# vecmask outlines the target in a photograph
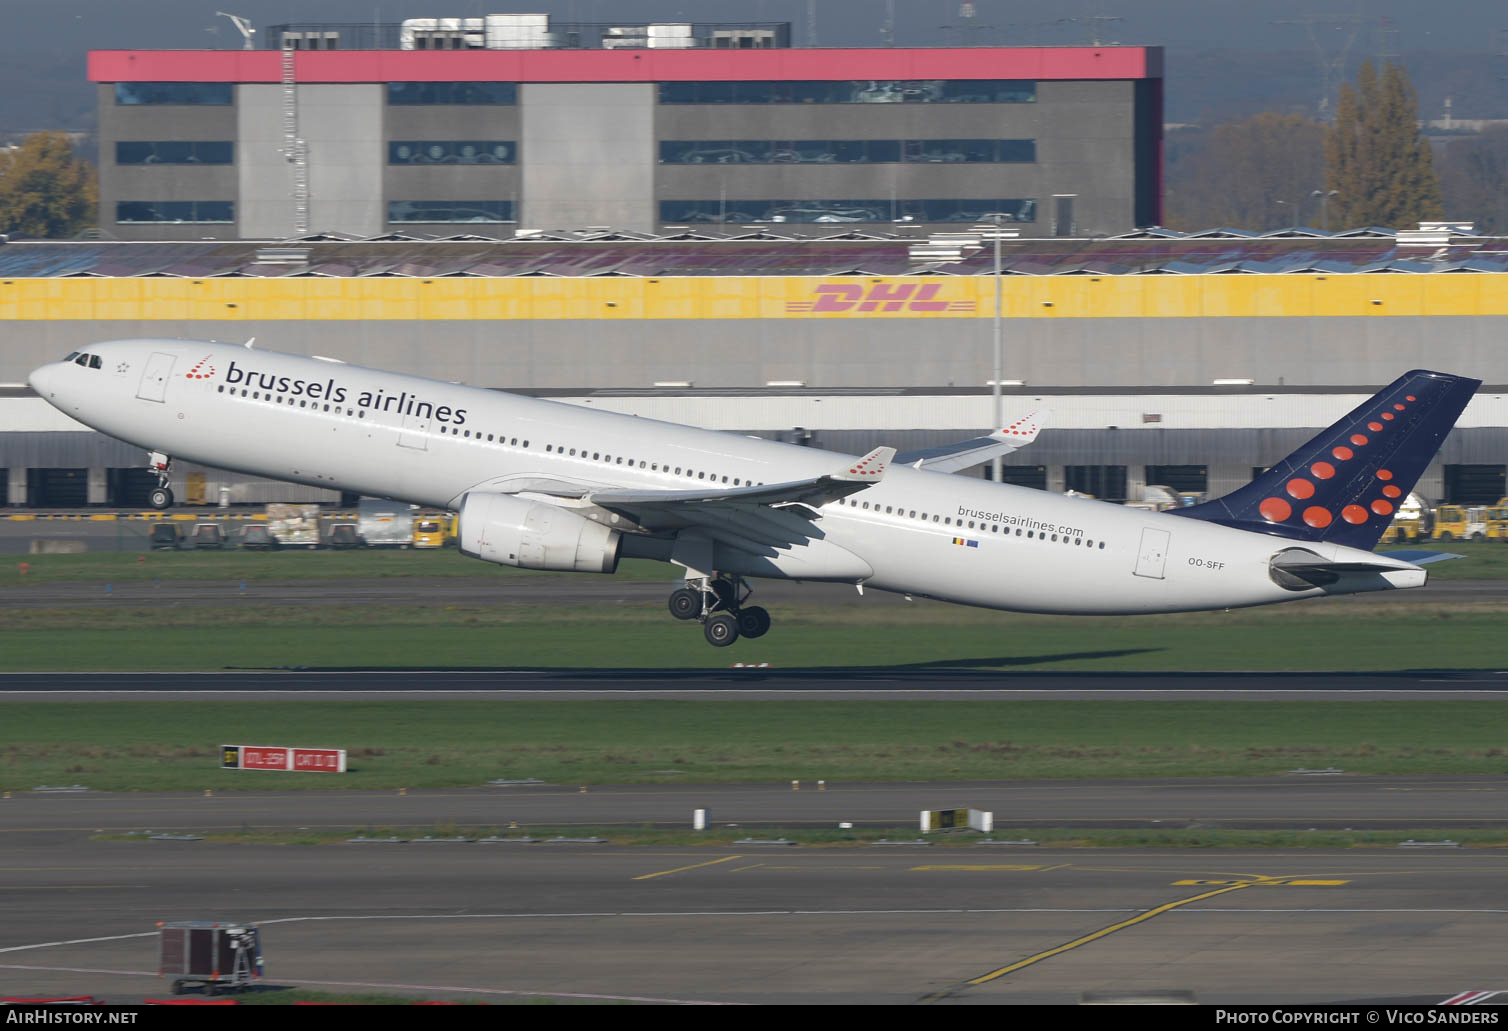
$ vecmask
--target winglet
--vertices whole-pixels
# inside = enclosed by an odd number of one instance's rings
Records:
[[[1047,424],[1052,411],[1044,409],[1030,413],[1005,427],[989,434],[994,440],[1013,444],[1018,447],[1033,442],[1042,428]]]
[[[889,447],[879,447],[831,476],[835,480],[846,482],[878,482],[882,479],[887,466],[895,457],[896,449]]]

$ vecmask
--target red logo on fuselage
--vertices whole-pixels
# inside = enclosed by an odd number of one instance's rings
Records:
[[[198,379],[207,379],[213,377],[216,371],[214,366],[208,364],[212,356],[206,356],[196,363],[186,375],[186,378],[193,380]]]
[[[937,300],[943,283],[915,284],[908,283],[863,285],[851,283],[823,283],[812,289],[818,299],[814,301],[789,301],[786,305],[787,312],[870,312],[875,311],[919,313],[923,314],[952,311],[973,312],[977,306],[972,300]]]

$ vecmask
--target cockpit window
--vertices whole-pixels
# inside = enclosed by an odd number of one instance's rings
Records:
[[[74,360],[75,364],[88,368],[88,355],[80,353]]]
[[[96,355],[89,355],[89,367],[92,369],[102,369],[102,360],[100,356]]]
[[[79,352],[69,352],[62,361],[67,362],[74,360],[79,354]]]

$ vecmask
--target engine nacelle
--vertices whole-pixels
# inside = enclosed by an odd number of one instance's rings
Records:
[[[460,551],[467,556],[505,565],[544,570],[613,573],[618,563],[621,533],[556,506],[503,494],[471,493],[464,496],[459,510],[458,533]]]

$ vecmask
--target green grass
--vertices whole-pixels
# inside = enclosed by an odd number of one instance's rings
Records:
[[[223,702],[6,703],[0,786],[11,791],[74,783],[114,791],[440,788],[531,777],[555,784],[789,782],[905,782],[1059,778],[1277,775],[1295,768],[1339,767],[1352,774],[1508,773],[1508,724],[1500,703],[1471,701],[1271,702],[838,701],[776,702],[637,701]],[[218,745],[236,743],[345,748],[351,773],[335,776],[221,770]]]
[[[1125,618],[1032,616],[927,603],[829,608],[779,605],[771,635],[717,650],[706,644],[697,624],[675,622],[659,604],[562,607],[512,605],[292,606],[14,609],[0,613],[0,668],[11,671],[215,670],[233,668],[659,668],[722,669],[734,663],[769,663],[778,669],[862,666],[1105,671],[1394,670],[1427,668],[1508,669],[1507,602],[1422,605],[1306,604],[1208,613]]]

